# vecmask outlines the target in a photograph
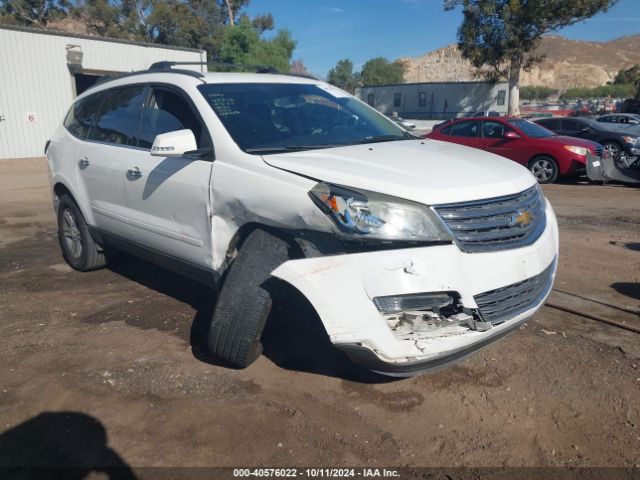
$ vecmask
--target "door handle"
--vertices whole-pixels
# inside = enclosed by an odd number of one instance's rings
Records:
[[[90,165],[90,163],[87,157],[83,157],[78,161],[79,165],[81,168],[85,168]]]
[[[125,174],[129,177],[134,178],[138,178],[142,176],[142,174],[138,167],[133,167],[132,169],[128,169]]]

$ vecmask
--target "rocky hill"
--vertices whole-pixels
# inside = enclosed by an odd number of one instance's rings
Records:
[[[536,53],[545,55],[545,60],[528,72],[523,72],[521,85],[539,85],[562,89],[573,87],[590,87],[604,84],[615,76],[619,70],[640,63],[640,33],[606,42],[593,42],[570,40],[562,36],[550,35],[543,37]],[[434,81],[455,81],[476,79],[473,75],[474,70],[467,60],[463,60],[456,45],[449,45],[416,58],[400,58],[407,66],[405,82]]]

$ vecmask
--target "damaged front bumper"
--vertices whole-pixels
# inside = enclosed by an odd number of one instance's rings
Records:
[[[495,341],[525,322],[541,307],[550,291],[555,276],[558,247],[557,223],[551,206],[546,202],[547,225],[544,231],[533,244],[517,249],[476,253],[464,253],[454,244],[376,251],[291,260],[278,267],[272,274],[288,282],[304,294],[316,310],[333,344],[345,352],[354,361],[372,370],[390,375],[404,376],[416,374],[457,361]],[[402,306],[405,298],[414,302]]]

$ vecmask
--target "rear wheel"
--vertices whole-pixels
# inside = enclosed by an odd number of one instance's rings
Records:
[[[559,173],[559,169],[556,161],[552,158],[548,156],[539,156],[530,161],[529,166],[530,171],[538,181],[541,184],[553,183],[557,180]]]
[[[97,269],[102,267],[107,263],[103,251],[96,243],[90,233],[86,222],[75,201],[68,195],[63,195],[60,199],[58,207],[58,237],[63,256],[68,264],[73,268],[80,271],[88,271]]]
[[[263,230],[256,230],[249,235],[241,247],[237,256],[231,266],[222,287],[211,322],[207,343],[208,353],[235,367],[245,368],[258,358],[262,352],[261,336],[272,305],[272,293],[267,289],[266,282],[270,277],[270,273],[289,258],[289,245],[281,239]]]

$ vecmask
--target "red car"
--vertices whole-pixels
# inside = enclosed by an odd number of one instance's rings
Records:
[[[595,142],[566,136],[559,136],[543,127],[527,120],[513,117],[485,117],[483,118],[461,118],[438,125],[425,138],[451,142],[485,150],[515,161],[527,167],[540,183],[552,183],[561,175],[575,175],[585,171],[587,158],[587,153],[601,157],[603,153],[602,146]]]

